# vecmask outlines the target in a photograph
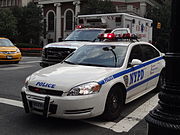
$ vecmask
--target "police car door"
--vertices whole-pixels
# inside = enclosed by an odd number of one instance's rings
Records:
[[[150,64],[146,65],[150,67],[149,72],[149,77],[147,82],[148,82],[147,90],[154,88],[157,85],[161,69],[162,69],[162,64],[159,64],[163,61],[162,60],[160,57],[160,53],[153,47],[149,45],[143,44],[142,47],[144,57],[144,61],[148,61],[146,63],[148,62]]]
[[[128,78],[128,82],[126,82],[127,86],[127,99],[130,100],[131,100],[140,96],[143,91],[147,88],[147,82],[145,81],[148,77],[148,67],[144,66],[144,61],[142,51],[142,49],[140,45],[135,45],[134,47],[133,45],[129,58],[129,63],[127,69],[129,72],[127,76]],[[134,66],[131,64],[133,60],[139,60],[140,63]]]

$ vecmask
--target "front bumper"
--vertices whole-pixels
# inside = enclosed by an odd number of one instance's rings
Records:
[[[0,54],[0,60],[1,62],[10,61],[8,62],[15,61],[20,61],[22,57],[21,53],[16,53],[12,54]]]
[[[27,89],[23,88],[21,93],[24,107],[26,113],[30,113],[28,112],[35,113],[41,115],[42,115],[45,117],[49,117],[49,116],[62,118],[69,119],[82,119],[94,117],[99,115],[103,113],[105,104],[105,100],[104,102],[102,97],[101,99],[99,94],[86,95],[82,96],[65,96],[57,97],[59,96],[54,96],[39,94],[27,91],[25,90]]]

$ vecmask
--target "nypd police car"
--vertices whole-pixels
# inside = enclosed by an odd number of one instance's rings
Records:
[[[81,47],[74,52],[67,58],[63,62],[40,70],[27,77],[26,81],[21,93],[25,111],[27,113],[34,113],[42,115],[46,117],[50,116],[71,119],[81,119],[93,117],[100,115],[107,120],[114,120],[119,116],[123,106],[127,103],[132,101],[152,90],[160,88],[164,81],[164,74],[165,62],[163,58],[163,54],[152,45],[146,42],[139,42],[123,41],[121,42],[98,42],[85,45]],[[113,37],[113,34],[108,36]]]

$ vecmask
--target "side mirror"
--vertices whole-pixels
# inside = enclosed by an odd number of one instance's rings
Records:
[[[130,61],[130,65],[133,66],[142,64],[142,61],[138,59],[133,59],[131,63]]]

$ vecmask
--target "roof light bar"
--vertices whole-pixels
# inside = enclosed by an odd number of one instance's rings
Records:
[[[137,40],[138,40],[138,37],[134,34],[129,33],[123,34],[118,34],[110,33],[106,33],[104,34],[100,34],[98,37],[101,41],[105,39],[109,40],[112,41],[110,40],[114,41],[115,39],[115,41],[119,39],[125,39],[134,40],[132,39]]]

